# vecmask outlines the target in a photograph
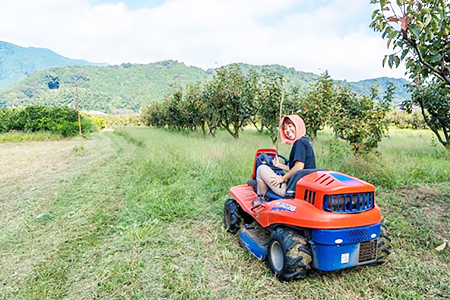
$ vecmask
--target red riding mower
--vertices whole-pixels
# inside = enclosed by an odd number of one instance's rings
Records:
[[[275,156],[280,156],[287,164],[287,159],[280,155],[273,149],[260,149],[256,152],[252,178],[247,184],[232,187],[229,192],[233,197],[224,203],[224,224],[228,232],[239,235],[240,244],[261,261],[267,260],[271,270],[282,281],[296,280],[304,278],[312,268],[322,271],[331,271],[358,266],[384,262],[389,253],[390,241],[385,226],[381,224],[381,212],[375,201],[373,185],[348,175],[337,172],[319,169],[300,170],[290,179],[285,197],[280,197],[269,190],[261,200],[256,193],[256,169],[261,164],[267,164],[275,169],[271,162]]]

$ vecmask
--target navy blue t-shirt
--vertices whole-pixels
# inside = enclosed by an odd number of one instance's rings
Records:
[[[289,169],[292,169],[296,161],[304,162],[304,169],[315,169],[316,167],[315,157],[314,152],[308,138],[304,136],[300,139],[294,142],[290,153],[289,160]]]

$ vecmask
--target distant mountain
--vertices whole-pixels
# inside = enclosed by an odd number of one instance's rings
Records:
[[[188,83],[195,83],[206,80],[210,75],[201,68],[187,66],[183,63],[169,60],[145,65],[126,63],[119,65],[102,67],[84,66],[55,67],[37,72],[20,81],[15,83],[0,91],[0,106],[14,106],[34,104],[55,105],[74,105],[76,98],[75,81],[77,81],[80,103],[82,108],[110,113],[117,109],[124,108],[138,111],[142,105],[149,104],[153,101],[161,101],[164,95],[168,94],[174,85],[182,85]]]
[[[37,71],[57,66],[70,66],[77,65],[81,66],[96,65],[107,65],[105,64],[97,64],[82,60],[75,60],[64,57],[48,49],[31,47],[25,48],[6,42],[0,41],[0,90],[17,81],[24,78],[28,75]]]
[[[381,77],[374,79],[363,80],[356,82],[351,82],[341,81],[342,85],[346,85],[350,87],[354,91],[362,94],[369,95],[371,88],[373,84],[379,84],[379,97],[382,97],[385,93],[390,82],[394,83],[395,91],[395,98],[394,103],[397,104],[405,100],[410,100],[410,95],[407,91],[405,86],[408,82],[407,80],[394,78]]]
[[[120,109],[125,109],[138,111],[143,105],[147,105],[154,101],[161,101],[171,90],[174,86],[204,82],[213,77],[214,69],[205,70],[176,61],[170,60],[148,64],[136,64],[126,63],[119,65],[102,67],[84,66],[55,67],[37,72],[20,81],[15,83],[0,91],[0,107],[35,104],[54,105],[76,105],[75,81],[77,81],[79,98],[81,107],[85,109],[113,113]],[[296,85],[303,93],[307,90],[308,86],[318,78],[316,74],[299,71],[279,65],[270,65],[264,67],[284,76],[287,90]],[[368,94],[373,83],[378,81],[381,97],[387,88],[388,82],[392,81],[397,88],[395,97],[397,103],[407,97],[403,84],[407,82],[402,79],[394,79],[380,78],[355,82],[341,82],[358,92]],[[260,71],[264,66],[258,66],[240,63],[240,66],[245,74],[252,68]]]

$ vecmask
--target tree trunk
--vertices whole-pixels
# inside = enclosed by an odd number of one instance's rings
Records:
[[[204,138],[206,135],[206,133],[205,122],[201,122],[201,127]]]

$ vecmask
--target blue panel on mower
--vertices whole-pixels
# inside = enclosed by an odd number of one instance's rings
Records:
[[[322,271],[332,271],[356,266],[376,262],[377,240],[380,235],[380,223],[373,225],[355,228],[327,230],[317,229],[312,231],[312,239],[310,242],[313,252],[313,267]]]
[[[258,259],[262,261],[266,260],[267,252],[268,252],[266,240],[260,237],[258,230],[254,227],[246,226],[240,230],[239,234],[239,238],[241,245],[245,248],[254,256]]]
[[[269,201],[283,199],[285,199],[281,196],[280,196],[271,190],[268,190],[265,195],[265,196],[268,202]]]

